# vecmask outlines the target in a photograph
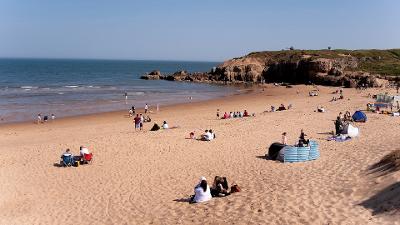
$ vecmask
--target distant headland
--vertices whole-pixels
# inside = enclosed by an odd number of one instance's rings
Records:
[[[196,82],[228,84],[235,83],[260,83],[285,82],[295,84],[301,84],[312,83],[324,85],[335,86],[356,87],[362,84],[371,87],[377,87],[388,86],[395,82],[400,83],[400,49],[396,49],[380,50],[376,49],[362,50],[329,49],[317,50],[297,50],[292,48],[288,50],[253,52],[245,56],[228,60],[207,72],[201,72],[189,73],[185,71],[179,71],[172,74],[162,74],[157,70],[142,76],[141,78],[150,80],[163,79],[173,81],[192,81]]]

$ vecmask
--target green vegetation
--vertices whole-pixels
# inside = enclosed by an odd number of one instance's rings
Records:
[[[354,50],[338,49],[332,50],[325,49],[321,50],[288,50],[274,51],[252,52],[248,56],[252,57],[261,58],[267,61],[287,61],[298,60],[302,58],[306,55],[310,60],[317,58],[326,58],[333,59],[338,58],[353,57],[357,58],[358,64],[357,70],[368,72],[372,74],[379,74],[389,76],[400,76],[400,49],[396,49],[380,50],[376,49],[362,50]]]

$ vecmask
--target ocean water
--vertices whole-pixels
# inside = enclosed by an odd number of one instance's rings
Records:
[[[190,72],[208,71],[219,63],[215,62],[195,62],[161,61],[119,60],[83,60],[61,59],[0,59],[0,123],[35,120],[38,113],[45,115],[55,114],[57,118],[61,117],[119,110],[128,110],[133,104],[137,108],[143,108],[146,102],[153,108],[157,103],[161,106],[170,104],[204,100],[235,94],[237,90],[231,87],[183,82],[157,81],[140,80],[140,76],[155,69],[159,70],[163,73],[172,73],[178,70],[186,70]],[[125,99],[124,93],[128,93],[128,100]]]

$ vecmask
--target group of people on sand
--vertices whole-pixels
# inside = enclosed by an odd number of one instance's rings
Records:
[[[239,111],[227,113],[227,112],[223,113],[225,114],[220,118],[223,119],[238,118],[249,117],[250,115],[247,110],[242,111],[244,112]],[[219,112],[218,110],[217,112],[217,118],[219,118],[220,117]],[[255,116],[254,112],[253,115],[254,116]]]
[[[334,92],[332,93],[335,94],[339,94],[339,97],[332,97],[331,102],[340,100],[344,99],[344,96],[343,89],[339,89]]]
[[[51,121],[54,121],[56,117],[55,116],[54,114],[51,114],[51,116],[45,115],[42,119],[42,115],[40,114],[38,114],[37,117],[37,119],[36,123],[38,124],[48,122],[51,118]]]
[[[143,130],[143,124],[146,122],[151,122],[151,119],[149,115],[145,116],[142,114],[136,114],[136,115],[133,121],[135,125],[135,130],[140,129],[138,130]]]
[[[161,129],[165,129],[163,130],[177,128],[179,127],[177,126],[170,127],[167,122],[168,121],[163,121],[163,123],[160,127],[157,123],[154,123],[154,124],[150,131],[157,131]]]
[[[349,111],[347,111],[343,114],[344,113],[340,112],[336,119],[334,123],[335,127],[335,131],[336,135],[341,134],[341,133],[348,124],[353,121],[352,117]]]
[[[270,112],[282,111],[291,109],[293,107],[292,104],[290,104],[286,107],[284,104],[280,104],[280,105],[277,109],[275,106],[271,106],[271,108]]]
[[[72,166],[77,165],[77,162],[79,162],[79,164],[84,164],[90,162],[92,159],[93,154],[90,152],[88,148],[84,146],[80,146],[79,156],[74,156],[71,152],[69,148],[62,154],[60,158],[61,158],[60,165],[63,166]]]
[[[300,137],[299,135],[298,141],[295,146],[299,147],[303,147],[308,146],[309,142],[309,139],[304,138],[308,135],[305,134],[303,129],[301,129]],[[287,132],[283,132],[285,133],[282,133],[282,142],[280,142],[284,145],[288,145],[287,134]]]
[[[239,186],[235,184],[231,186],[230,191],[229,188],[228,182],[226,178],[227,177],[223,177],[217,176],[214,179],[213,185],[210,187],[205,177],[201,177],[199,182],[194,188],[194,195],[191,196],[189,202],[192,203],[197,203],[206,202],[210,200],[214,197],[222,197],[229,196],[231,193],[240,192],[240,190]]]

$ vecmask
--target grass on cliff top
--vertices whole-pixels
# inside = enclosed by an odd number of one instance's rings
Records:
[[[363,71],[369,72],[373,74],[378,74],[390,76],[400,76],[400,49],[396,49],[380,50],[376,49],[364,50],[353,50],[339,49],[331,50],[325,49],[323,50],[290,50],[274,51],[252,52],[248,56],[254,57],[261,58],[266,61],[293,61],[301,59],[305,55],[309,55],[310,59],[323,58],[333,59],[336,58],[342,58],[350,56],[358,58],[359,64],[359,69]]]

